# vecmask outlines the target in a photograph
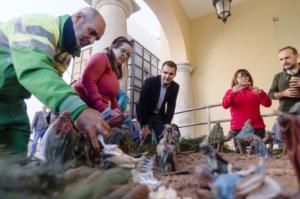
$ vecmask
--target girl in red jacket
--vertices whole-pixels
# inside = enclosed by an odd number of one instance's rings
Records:
[[[248,71],[244,69],[240,69],[235,72],[232,82],[231,86],[232,88],[228,90],[223,98],[222,105],[225,109],[230,108],[231,116],[231,125],[230,129],[229,134],[224,141],[227,141],[236,136],[242,128],[245,122],[250,119],[252,125],[255,130],[255,134],[262,138],[264,137],[265,133],[265,125],[261,116],[260,111],[260,104],[266,107],[270,107],[272,103],[271,100],[265,92],[257,87],[254,86],[252,77]]]

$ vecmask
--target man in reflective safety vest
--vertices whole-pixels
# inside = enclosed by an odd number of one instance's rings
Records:
[[[109,127],[107,123],[101,118],[100,113],[95,110],[88,108],[72,88],[65,83],[61,78],[61,74],[66,70],[73,56],[80,56],[80,48],[91,44],[103,35],[105,28],[105,23],[103,17],[93,8],[87,7],[80,10],[71,16],[66,15],[57,17],[46,15],[29,15],[18,17],[0,25],[0,144],[13,153],[25,153],[30,132],[30,126],[25,104],[24,99],[29,98],[32,93],[35,96],[44,104],[52,110],[59,112],[64,112],[66,111],[71,113],[71,120],[77,129],[88,135],[95,149],[99,149],[99,144],[97,138],[97,134],[103,134],[107,136]]]

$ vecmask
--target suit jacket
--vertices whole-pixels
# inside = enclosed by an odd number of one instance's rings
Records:
[[[143,86],[141,91],[140,98],[137,104],[137,118],[141,125],[149,124],[149,120],[155,109],[159,99],[161,83],[161,77],[159,74],[159,76],[147,78],[144,82]],[[172,81],[170,85],[167,88],[167,89],[159,114],[160,115],[162,116],[164,124],[168,124],[171,123],[174,114],[176,103],[176,101],[179,89],[179,85],[176,82]],[[166,110],[166,106],[167,104],[167,108]]]

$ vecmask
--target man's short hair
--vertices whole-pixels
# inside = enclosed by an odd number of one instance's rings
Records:
[[[172,61],[168,60],[168,61],[163,62],[162,67],[166,65],[172,68],[175,68],[175,71],[177,71],[177,65]]]
[[[279,53],[284,50],[288,49],[292,50],[293,54],[296,55],[298,54],[298,52],[296,48],[291,46],[287,46],[279,50]]]
[[[82,8],[72,15],[75,15],[81,12],[82,13],[84,14],[84,22],[89,22],[93,21],[96,17],[100,15],[101,17],[101,15],[97,10],[97,9],[90,7],[86,7]]]

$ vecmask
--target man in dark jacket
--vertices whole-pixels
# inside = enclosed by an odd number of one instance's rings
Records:
[[[142,127],[141,136],[141,140],[151,133],[151,130],[154,130],[158,141],[165,124],[170,124],[172,120],[175,111],[176,101],[179,89],[179,85],[173,80],[176,75],[177,65],[172,61],[165,61],[162,66],[162,71],[161,75],[155,77],[151,77],[145,80],[143,84],[141,92],[139,101],[137,104],[137,118]]]

